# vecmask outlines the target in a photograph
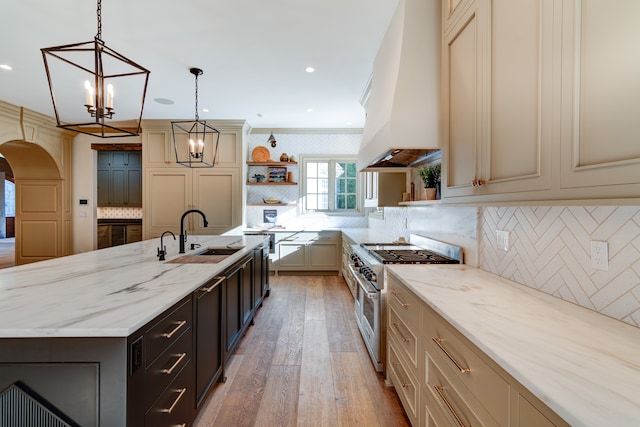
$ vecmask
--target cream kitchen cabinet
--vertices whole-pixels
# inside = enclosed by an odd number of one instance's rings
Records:
[[[562,141],[560,186],[563,192],[575,197],[592,198],[640,197],[640,107],[640,52],[637,48],[637,41],[640,37],[640,3],[633,0],[624,0],[612,3],[605,0],[575,1],[566,2],[567,8],[563,16],[562,71]]]
[[[632,0],[613,6],[604,0],[569,1],[447,0],[443,13],[443,183],[443,203],[501,201],[634,199],[640,197],[640,145],[636,142],[640,131],[640,84],[636,77],[640,71],[640,54],[631,45],[640,35],[637,23],[640,18],[640,5]],[[619,48],[605,49],[601,46],[615,46]]]
[[[342,259],[341,272],[348,287],[354,299],[357,297],[357,286],[356,280],[348,266],[354,263],[351,259],[351,255],[353,254],[352,245],[357,243],[351,239],[342,232]]]
[[[526,0],[515,2],[504,0],[478,0],[458,5],[450,16],[444,13],[443,61],[444,111],[443,200],[464,196],[519,193],[519,198],[527,198],[526,192],[551,189],[551,151],[556,123],[553,113],[559,99],[553,92],[560,74],[556,58],[559,40],[554,13],[557,6],[552,2],[540,0]]]
[[[511,426],[569,426],[564,421],[436,312],[417,295],[390,273],[388,278],[387,365],[387,376],[395,388],[412,424],[428,427],[458,425]]]
[[[198,209],[204,212],[209,223],[207,229],[203,225],[202,218],[198,215],[189,215],[185,220],[185,228],[189,234],[220,234],[242,224],[241,200],[242,188],[240,169],[234,168],[211,168],[201,169],[177,168],[147,168],[146,173],[145,196],[145,238],[159,237],[165,230],[171,230],[177,235],[179,231],[181,216],[187,209]]]
[[[274,260],[273,268],[277,274],[277,270],[288,271],[340,271],[341,233],[337,231],[321,231],[319,232],[299,232],[288,234],[278,233],[278,240],[276,244],[277,255]]]

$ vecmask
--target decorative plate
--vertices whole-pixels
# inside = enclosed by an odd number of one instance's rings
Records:
[[[253,161],[258,162],[266,162],[268,161],[270,157],[270,153],[268,149],[266,147],[262,146],[258,146],[252,150],[252,157]]]

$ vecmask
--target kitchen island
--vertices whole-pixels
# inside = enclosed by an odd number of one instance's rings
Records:
[[[155,385],[161,413],[175,413],[173,404],[189,399],[195,403],[195,391],[181,387],[174,393],[163,378],[155,384],[151,370],[166,374],[167,380],[181,375],[190,381],[196,374],[194,352],[198,351],[195,337],[199,335],[197,304],[204,291],[219,292],[216,306],[227,313],[226,303],[236,308],[237,328],[227,327],[227,319],[220,317],[216,326],[223,338],[235,338],[252,320],[263,286],[254,286],[253,260],[259,260],[255,254],[264,244],[264,236],[188,236],[187,255],[211,247],[231,247],[240,249],[216,263],[172,263],[178,256],[178,241],[166,235],[163,243],[167,250],[166,261],[158,261],[159,238],[11,268],[0,271],[0,399],[10,399],[12,395],[30,399],[23,389],[10,388],[19,380],[61,411],[51,416],[67,417],[82,426],[100,425],[105,426],[141,425],[151,416],[144,409],[157,403],[148,393],[150,384]],[[233,274],[233,282],[225,283],[213,279],[228,272]],[[154,344],[157,336],[166,337],[166,345]],[[250,310],[241,311],[245,301],[250,303]],[[232,348],[223,346],[221,357]],[[169,359],[163,362],[164,349]],[[188,250],[195,243],[196,250]]]

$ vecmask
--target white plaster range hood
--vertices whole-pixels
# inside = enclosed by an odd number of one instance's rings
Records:
[[[367,116],[358,157],[358,170],[389,167],[405,167],[416,166],[427,161],[432,151],[440,149],[439,115],[441,17],[440,0],[400,0],[375,60],[369,95],[367,99]]]

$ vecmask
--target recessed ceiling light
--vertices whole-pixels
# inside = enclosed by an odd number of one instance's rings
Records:
[[[306,67],[305,70],[307,73],[313,73],[315,70],[316,69],[310,66],[308,67]]]
[[[310,113],[314,111],[313,110],[312,108],[308,108],[306,111]]]
[[[10,65],[4,64],[0,64],[0,68],[4,69],[5,70],[12,70],[12,67]]]
[[[174,101],[169,99],[163,98],[156,98],[153,100],[157,103],[165,105],[170,105],[174,104]]]
[[[346,122],[347,127],[348,126],[351,126],[352,124],[352,122],[348,121],[350,122]]]
[[[209,112],[209,109],[205,108],[203,108],[202,111],[206,113]]]

